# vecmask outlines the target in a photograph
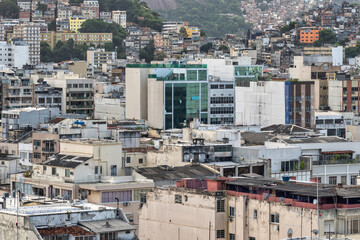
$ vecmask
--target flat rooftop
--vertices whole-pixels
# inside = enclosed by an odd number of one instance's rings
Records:
[[[332,136],[328,137],[318,137],[300,138],[295,138],[285,139],[281,139],[281,141],[290,144],[302,144],[321,143],[333,143],[348,142],[347,140],[336,136]]]

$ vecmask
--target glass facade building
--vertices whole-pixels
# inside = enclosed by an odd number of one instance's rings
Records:
[[[250,85],[250,81],[256,81],[260,78],[259,77],[263,75],[263,66],[259,65],[255,65],[251,66],[236,66],[234,67],[235,73],[235,82],[236,86],[245,87],[249,87]]]
[[[149,74],[149,78],[155,78],[159,81],[163,81],[164,85],[164,129],[178,128],[182,128],[190,123],[194,118],[198,118],[203,123],[208,123],[208,75],[206,65],[195,65],[191,68],[192,65],[187,65],[183,68],[153,68],[153,74]]]

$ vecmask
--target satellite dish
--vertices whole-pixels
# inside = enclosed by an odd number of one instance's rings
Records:
[[[288,238],[292,238],[293,234],[293,232],[292,228],[289,228],[287,232],[287,234]]]
[[[313,202],[314,205],[317,205],[318,202],[317,199],[314,199]]]
[[[280,197],[279,201],[280,199],[280,202],[284,202],[285,198],[284,200],[284,197]]]
[[[315,234],[313,235],[318,235],[319,233],[320,232],[316,229],[314,229],[311,231]]]

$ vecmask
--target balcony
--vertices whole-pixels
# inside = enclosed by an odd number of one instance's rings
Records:
[[[56,150],[53,148],[42,148],[42,151],[45,152],[53,152]]]

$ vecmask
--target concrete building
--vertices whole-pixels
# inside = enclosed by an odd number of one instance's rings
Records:
[[[12,43],[8,43],[4,41],[0,41],[0,65],[4,65],[8,67],[21,69],[25,65],[30,64],[29,47],[26,42],[20,41],[13,41]]]
[[[346,125],[344,117],[340,112],[322,111],[316,111],[315,114],[315,123],[314,128],[321,130],[319,129],[325,130],[326,134],[326,136],[336,136],[344,138],[346,138]]]
[[[236,107],[235,116],[235,123],[239,125],[257,125],[266,126],[274,124],[295,124],[304,127],[312,127],[314,118],[314,86],[313,82],[299,82],[261,81],[252,81],[240,86],[236,85],[235,90]]]
[[[2,125],[1,131],[2,135],[2,139],[9,139],[12,131],[13,132],[29,129],[36,129],[40,127],[40,124],[46,123],[56,117],[60,114],[58,108],[25,108],[21,109],[6,110],[2,111],[2,119],[1,117]]]
[[[29,23],[25,24],[19,24],[14,26],[13,29],[13,39],[21,39],[26,43],[28,44],[29,48],[30,64],[35,65],[39,63],[40,63],[40,25],[39,25],[32,23]]]
[[[106,49],[95,49],[91,50],[88,50],[87,53],[87,62],[92,65],[100,67],[102,67],[103,64],[107,64],[108,62],[112,62],[116,60],[116,57],[117,53],[115,52],[108,52],[104,50]]]
[[[273,179],[269,180],[256,177],[241,177],[237,179],[223,180],[205,180],[185,179],[178,183],[176,188],[172,187],[165,189],[156,189],[152,192],[148,192],[140,213],[139,239],[166,239],[170,238],[187,239],[267,239],[312,238],[317,237],[324,240],[329,235],[336,238],[349,238],[356,239],[360,236],[356,225],[352,227],[351,222],[358,217],[359,211],[358,207],[346,199],[350,198],[356,202],[357,194],[359,187],[338,187],[331,185],[322,185],[317,196],[317,185],[313,183],[305,183],[289,182]],[[317,236],[312,232],[317,229]],[[319,216],[316,210],[319,206]],[[334,194],[338,200],[334,201]],[[347,216],[351,213],[352,217]]]
[[[32,162],[35,164],[39,164],[45,161],[51,156],[60,152],[60,146],[59,135],[57,134],[53,134],[46,131],[37,131],[32,133],[32,137],[33,141],[32,144],[32,151],[33,155],[32,158]]]
[[[62,89],[58,88],[53,88],[49,85],[44,82],[43,83],[35,85],[34,88],[35,101],[34,105],[38,107],[55,107],[59,108],[60,113],[62,110]]]
[[[78,202],[76,204],[62,203],[51,203],[47,205],[33,206],[22,206],[18,209],[14,206],[4,209],[0,211],[0,220],[5,223],[0,227],[0,238],[4,239],[8,238],[12,239],[17,238],[17,232],[13,226],[17,223],[19,230],[19,240],[32,239],[36,240],[53,239],[53,238],[74,240],[81,239],[85,240],[94,239],[117,239],[132,240],[136,238],[135,231],[136,227],[130,225],[129,221],[122,209],[119,209],[86,203]],[[17,199],[10,198],[8,201],[17,203]],[[15,231],[8,231],[12,229]]]
[[[19,165],[20,165],[22,169],[31,169],[33,165],[33,144],[31,136],[28,137],[23,139],[22,138],[20,142],[19,140],[18,147],[19,157],[20,157],[19,161]]]
[[[75,74],[66,74],[63,72],[59,72],[52,78],[45,78],[44,80],[51,86],[55,88],[60,88],[62,91],[62,105],[61,109],[63,114],[70,113],[82,114],[86,114],[91,116],[93,114],[94,104],[93,106],[94,100],[93,85],[94,81],[93,79],[81,78]]]
[[[22,77],[24,78],[20,78],[13,76],[5,76],[2,80],[2,92],[1,96],[2,98],[2,109],[5,110],[16,108],[21,108],[30,107],[34,106],[34,85],[32,81],[28,78]]]
[[[109,98],[99,97],[95,96],[94,101],[95,99],[94,117],[97,119],[110,119],[121,120],[125,119],[125,103],[124,99],[118,98]]]
[[[20,161],[18,156],[16,156],[5,154],[0,154],[0,184],[4,185],[6,184],[10,184],[10,175],[18,173],[21,170],[19,165]]]
[[[55,48],[54,47],[58,41],[66,42],[70,39],[73,39],[75,44],[78,44],[85,43],[88,45],[92,44],[96,46],[100,44],[101,45],[102,45],[107,42],[112,42],[112,33],[78,33],[58,32],[54,33],[56,32],[51,31],[51,32],[40,33],[40,38],[41,42],[47,42],[50,46],[51,48]]]
[[[69,31],[72,32],[78,33],[80,28],[81,28],[82,23],[86,21],[86,19],[85,18],[75,17],[70,17],[69,20]]]
[[[122,11],[116,10],[118,11],[112,11],[112,21],[118,24],[123,28],[125,29],[126,27],[126,22],[127,20],[126,15],[126,11]]]
[[[234,82],[222,81],[224,82],[218,81],[209,81],[209,107],[210,111],[209,118],[209,124],[233,124],[235,121],[235,89]]]
[[[208,78],[206,65],[176,64],[152,64],[148,65],[134,64],[128,64],[126,71],[126,90],[132,94],[126,94],[126,118],[145,119],[149,121],[149,125],[155,128],[162,129],[181,128],[195,118],[199,118],[201,122],[208,123]]]

